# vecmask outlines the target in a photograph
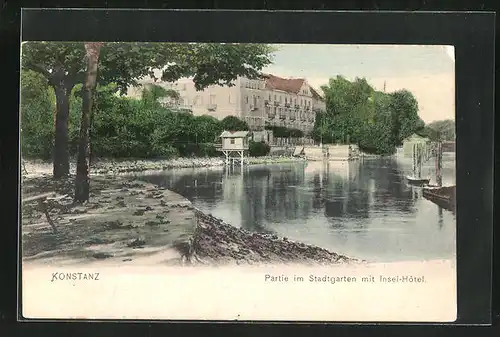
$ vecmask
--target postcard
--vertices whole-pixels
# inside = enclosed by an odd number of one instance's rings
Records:
[[[263,321],[392,322],[454,322],[457,317],[455,175],[455,80],[454,47],[445,45],[376,45],[118,42],[23,41],[21,48],[21,101],[20,106],[22,221],[22,316],[30,319],[81,319]]]

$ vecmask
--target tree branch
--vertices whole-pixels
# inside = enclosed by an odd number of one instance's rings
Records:
[[[51,73],[49,71],[43,64],[39,64],[31,62],[25,61],[24,63],[24,67],[28,69],[41,74],[47,78],[49,79],[51,77]]]

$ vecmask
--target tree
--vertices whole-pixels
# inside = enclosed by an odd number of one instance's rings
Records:
[[[341,76],[329,79],[329,84],[321,87],[325,95],[326,111],[316,115],[316,120],[312,134],[314,139],[326,143],[343,143],[356,144],[364,151],[379,154],[390,154],[394,152],[396,146],[400,145],[403,139],[418,131],[423,130],[425,125],[418,115],[418,103],[411,92],[405,90],[401,90],[388,94],[374,90],[364,78],[357,78],[352,82]]]
[[[316,139],[320,138],[325,142],[356,143],[361,136],[362,122],[368,118],[369,107],[374,90],[364,78],[357,78],[352,82],[341,76],[335,78],[331,78],[328,85],[321,87],[325,96],[326,110],[325,114],[321,114],[319,119],[316,124],[318,129],[313,133]]]
[[[74,86],[83,80],[80,66],[84,56],[84,51],[83,46],[79,43],[25,42],[22,46],[22,64],[23,68],[37,72],[45,77],[54,90],[56,98],[56,115],[54,149],[54,166],[53,173],[55,178],[61,177],[69,173],[68,142],[69,97]]]
[[[412,93],[407,90],[400,90],[389,94],[390,100],[389,106],[388,108],[391,114],[393,127],[392,132],[393,141],[396,145],[400,145],[404,139],[410,136],[417,131],[422,129],[425,125],[425,124],[420,118],[418,114],[419,109],[417,100],[415,98]]]
[[[253,44],[179,43],[108,42],[103,45],[99,60],[99,85],[114,83],[118,86],[121,94],[125,94],[130,86],[137,86],[139,79],[149,76],[156,80],[162,78],[167,81],[174,81],[182,77],[192,76],[198,90],[214,84],[231,85],[238,76],[253,78],[259,77],[261,69],[271,63],[271,54],[274,49],[267,45]],[[22,43],[22,67],[42,74],[54,89],[56,97],[56,120],[53,159],[54,168],[53,172],[55,179],[69,174],[68,133],[69,100],[72,90],[76,84],[83,83],[87,65],[85,57],[86,53],[83,43],[74,42],[39,42],[31,41]],[[155,73],[156,69],[162,69],[160,76]]]
[[[195,139],[197,143],[212,143],[217,142],[218,138],[223,131],[223,127],[221,121],[217,120],[215,117],[207,115],[203,115],[194,117],[195,135]]]
[[[89,168],[90,162],[89,129],[93,106],[93,96],[97,81],[99,54],[103,43],[97,42],[86,42],[85,46],[87,63],[87,67],[83,89],[82,113],[77,160],[77,167],[75,185],[74,202],[86,202],[89,198]]]
[[[234,116],[226,116],[221,122],[223,130],[230,131],[245,131],[249,130],[249,128],[248,124],[244,121]]]

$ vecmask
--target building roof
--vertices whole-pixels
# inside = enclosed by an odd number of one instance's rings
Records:
[[[273,90],[278,90],[291,93],[298,94],[300,90],[305,82],[305,79],[301,78],[291,79],[287,79],[283,78],[270,74],[264,74],[264,78],[266,79],[266,88]]]
[[[223,138],[243,138],[248,137],[250,132],[248,131],[225,131],[218,137]]]
[[[314,99],[323,101],[323,97],[312,87],[310,85],[310,88],[312,95]]]

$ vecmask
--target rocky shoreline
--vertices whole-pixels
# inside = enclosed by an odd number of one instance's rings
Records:
[[[136,180],[130,176],[102,175],[91,178],[90,201],[82,205],[73,205],[72,200],[74,176],[55,181],[49,174],[36,177],[24,177],[22,187],[23,197],[50,192],[65,196],[53,202],[49,212],[57,227],[57,233],[52,229],[42,212],[36,208],[36,203],[24,202],[22,217],[22,254],[24,262],[41,262],[47,264],[61,263],[78,264],[105,260],[114,263],[154,263],[181,265],[187,263],[211,266],[229,264],[267,264],[272,263],[329,264],[352,263],[361,261],[334,253],[322,248],[293,241],[270,234],[253,233],[237,228],[198,210],[185,198],[167,189]]]
[[[225,166],[223,157],[208,157],[206,158],[180,158],[164,160],[125,160],[99,159],[92,162],[90,171],[91,175],[121,174],[150,171],[158,171],[171,169],[190,168],[217,167]],[[305,162],[305,159],[297,157],[281,156],[266,156],[262,157],[245,157],[247,166],[248,165],[287,163],[300,162]],[[28,177],[35,176],[42,174],[51,174],[52,170],[52,162],[37,160],[24,160],[24,166],[26,170],[23,174]],[[76,164],[70,164],[70,172],[74,174],[76,171]]]

